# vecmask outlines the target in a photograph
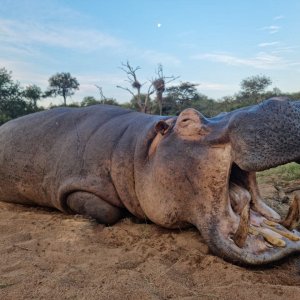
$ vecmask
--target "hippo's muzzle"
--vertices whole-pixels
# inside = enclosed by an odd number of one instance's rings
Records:
[[[253,265],[267,263],[280,259],[295,251],[300,251],[300,233],[295,229],[299,223],[300,193],[295,191],[287,216],[283,219],[273,210],[262,201],[257,184],[255,173],[241,170],[235,163],[232,166],[229,184],[229,204],[228,208],[231,221],[229,222],[230,226],[221,222],[219,227],[214,234],[219,235],[221,232],[220,241],[220,246],[218,240],[212,249],[217,249],[221,246],[223,248],[221,251],[224,256],[229,255],[229,259],[240,263],[253,264]],[[224,241],[224,235],[227,235],[227,242]]]
[[[236,262],[255,265],[267,263],[280,259],[294,252],[300,252],[300,233],[295,229],[299,223],[300,215],[300,191],[296,191],[293,195],[292,201],[287,216],[283,219],[272,209],[262,201],[256,180],[256,171],[264,170],[293,161],[299,161],[300,153],[300,117],[299,102],[282,101],[271,99],[262,104],[248,109],[242,109],[238,115],[233,115],[229,121],[226,134],[230,141],[232,161],[226,196],[228,205],[227,206],[226,218],[219,219],[210,230],[211,238],[209,242],[211,250],[219,255]]]

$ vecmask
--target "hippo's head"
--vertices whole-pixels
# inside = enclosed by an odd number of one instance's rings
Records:
[[[256,181],[256,172],[294,161],[300,161],[300,103],[277,98],[273,98],[254,106],[241,109],[209,119],[204,117],[195,109],[186,109],[178,117],[159,121],[155,126],[156,133],[148,146],[148,157],[143,159],[143,170],[139,174],[139,167],[136,168],[136,189],[144,212],[155,223],[168,227],[178,227],[191,223],[197,227],[213,252],[218,255],[234,262],[254,265],[272,262],[300,249],[300,234],[294,230],[299,218],[299,199],[296,195],[286,219],[281,220],[279,215],[264,203],[261,199]]]

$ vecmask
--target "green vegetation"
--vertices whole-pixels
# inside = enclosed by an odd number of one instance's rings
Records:
[[[298,179],[300,179],[300,164],[294,163],[290,163],[281,166],[260,172],[257,173],[257,177],[259,182],[262,183],[266,183],[272,181],[276,178],[276,181],[290,181]]]
[[[49,87],[47,92],[47,96],[52,96],[52,95],[56,96],[59,95],[63,97],[64,101],[64,106],[67,106],[66,99],[71,96],[76,92],[74,91],[79,89],[79,84],[76,78],[71,76],[71,74],[62,72],[63,73],[58,73],[54,75],[49,78]]]
[[[31,97],[29,100],[27,90],[26,88],[24,91],[18,82],[13,81],[11,72],[9,72],[4,68],[0,68],[0,125],[10,120],[33,112],[39,110],[35,105],[39,99],[35,97],[34,100]]]
[[[61,96],[63,97],[63,105],[50,105],[50,108],[60,106],[79,107],[83,107],[96,104],[102,104],[117,105],[122,107],[145,112],[151,114],[176,115],[180,113],[183,109],[190,107],[200,111],[204,116],[211,117],[220,113],[234,110],[238,108],[255,104],[274,96],[286,95],[293,100],[300,99],[300,92],[289,94],[284,94],[276,87],[268,91],[267,89],[272,83],[271,79],[263,75],[258,75],[247,78],[241,81],[241,88],[239,92],[233,95],[224,97],[218,100],[210,98],[200,93],[201,85],[189,82],[182,82],[176,85],[170,85],[170,83],[179,77],[165,76],[161,64],[156,73],[156,77],[148,82],[148,87],[146,92],[142,93],[142,88],[145,84],[141,84],[137,77],[137,72],[141,67],[133,68],[128,62],[121,68],[126,74],[132,87],[124,87],[116,86],[129,92],[132,96],[131,102],[125,103],[120,103],[116,99],[105,97],[101,87],[97,85],[95,86],[99,92],[99,99],[88,95],[83,98],[81,102],[75,102],[67,104],[67,98],[75,93],[79,88],[79,83],[75,77],[72,77],[70,73],[57,73],[49,78],[49,88],[45,91],[36,85],[31,85],[24,88],[17,82],[12,79],[12,73],[8,71],[4,68],[0,68],[0,125],[12,119],[31,113],[46,109],[38,104],[43,98]]]

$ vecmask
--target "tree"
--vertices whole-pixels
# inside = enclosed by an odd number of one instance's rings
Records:
[[[22,97],[22,90],[19,83],[12,80],[11,72],[9,72],[4,68],[0,68],[0,124],[2,124],[9,120],[26,114],[31,112],[26,102]]]
[[[188,82],[182,82],[178,85],[174,86],[172,86],[166,89],[166,96],[164,99],[164,106],[163,113],[166,114],[176,114],[180,112],[184,109],[193,106],[193,101],[194,103],[197,99],[198,101],[199,95],[197,89],[198,84],[196,84]]]
[[[127,91],[133,96],[134,102],[136,102],[139,111],[144,112],[149,112],[150,103],[151,101],[150,96],[156,92],[156,96],[157,100],[160,110],[160,115],[162,112],[162,103],[163,99],[162,96],[165,89],[165,85],[170,82],[178,78],[173,76],[166,77],[163,73],[163,68],[161,64],[158,65],[158,69],[156,73],[156,78],[152,79],[153,80],[148,80],[148,88],[146,93],[142,93],[141,89],[146,83],[146,82],[142,84],[137,77],[137,71],[141,69],[139,66],[135,67],[135,68],[131,66],[127,60],[127,64],[123,63],[121,68],[127,75],[127,81],[131,84],[131,88],[119,86],[116,87]],[[167,81],[166,83],[166,79],[170,79]]]
[[[163,72],[163,68],[161,64],[160,65],[159,63],[157,73],[156,71],[157,76],[158,77],[153,80],[152,81],[152,85],[153,85],[156,92],[156,98],[159,109],[159,114],[162,115],[163,103],[163,93],[165,92],[165,88],[166,84],[171,82],[179,78],[179,76],[175,77],[173,75],[168,77],[164,76]],[[167,81],[165,80],[168,79]]]
[[[37,105],[37,101],[41,99],[42,95],[42,91],[41,88],[36,85],[29,85],[31,86],[27,86],[23,92],[23,96],[30,101],[31,105],[32,105],[34,110],[36,110],[38,109]]]
[[[63,73],[57,73],[49,78],[49,87],[47,93],[47,95],[55,96],[59,95],[63,97],[64,101],[64,105],[66,106],[66,98],[73,95],[76,92],[74,91],[79,89],[79,84],[76,78],[71,76],[71,74],[62,72]]]
[[[92,96],[88,96],[84,97],[81,103],[81,106],[84,107],[97,104],[100,104],[100,101],[98,100],[96,100],[96,98]]]
[[[95,85],[98,90],[100,95],[100,99],[99,104],[103,104],[119,106],[119,104],[116,99],[112,98],[108,98],[105,96],[104,95],[102,87],[101,87],[97,85]]]
[[[242,96],[255,101],[257,103],[261,101],[262,99],[261,95],[263,94],[268,86],[272,84],[272,80],[268,77],[263,75],[258,75],[250,77],[249,77],[241,81],[241,92]]]
[[[142,68],[138,66],[134,68],[130,64],[128,60],[127,63],[122,63],[122,67],[119,68],[127,74],[127,81],[131,84],[131,88],[119,86],[118,84],[117,88],[118,88],[128,91],[136,101],[138,108],[139,111],[146,113],[148,108],[147,104],[150,97],[154,92],[154,90],[151,83],[150,85],[149,85],[147,94],[146,95],[145,99],[143,102],[142,96],[141,89],[144,84],[141,84],[139,80],[138,81],[136,72]]]

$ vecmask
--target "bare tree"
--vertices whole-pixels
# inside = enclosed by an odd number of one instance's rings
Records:
[[[160,63],[156,72],[157,77],[153,80],[152,79],[152,84],[154,87],[156,94],[156,99],[159,107],[160,115],[162,115],[163,98],[163,94],[165,90],[166,86],[166,84],[171,82],[179,78],[179,76],[176,77],[172,75],[173,76],[164,76],[163,71],[163,67]]]
[[[137,102],[140,111],[142,112],[146,112],[147,108],[144,101],[144,103],[142,103],[141,91],[142,85],[138,79],[137,80],[137,76],[136,72],[141,69],[139,66],[135,67],[135,68],[130,65],[129,61],[127,61],[126,64],[122,62],[122,67],[119,68],[127,74],[127,81],[131,84],[131,88],[119,86],[118,84],[117,88],[118,88],[128,91],[133,97]],[[133,91],[136,90],[136,92]]]
[[[161,64],[158,66],[158,70],[156,72],[156,78],[148,81],[148,88],[147,92],[143,98],[142,96],[141,89],[147,82],[143,83],[140,82],[137,77],[137,71],[142,69],[138,66],[134,68],[130,64],[128,60],[126,63],[122,63],[121,70],[127,74],[127,81],[131,84],[131,88],[121,86],[117,86],[117,87],[127,91],[131,94],[136,101],[140,111],[146,113],[149,108],[149,104],[150,96],[156,92],[157,101],[160,109],[160,115],[162,112],[162,96],[165,89],[165,85],[170,82],[178,78],[173,76],[168,77],[164,76],[163,72],[163,68]]]
[[[113,105],[118,106],[119,104],[116,99],[112,98],[109,98],[104,95],[103,90],[101,86],[95,84],[95,86],[98,90],[100,95],[100,99],[99,103],[102,104]]]
[[[100,101],[105,102],[106,99],[107,101],[107,97],[105,97],[103,91],[102,87],[100,87],[100,86],[95,84],[95,86],[98,90],[100,95]]]

